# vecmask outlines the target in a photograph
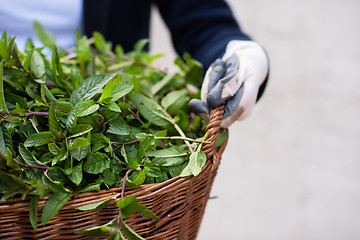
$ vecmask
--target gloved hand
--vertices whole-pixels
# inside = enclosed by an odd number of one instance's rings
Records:
[[[201,100],[194,99],[189,102],[189,106],[190,110],[201,115],[209,115],[209,108],[216,108],[226,100],[225,110],[221,127],[228,128],[234,121],[246,118],[250,113],[255,104],[260,86],[265,80],[268,73],[269,66],[266,53],[260,45],[252,41],[243,41],[235,40],[228,43],[223,59],[217,59],[210,67],[206,73],[202,87]]]

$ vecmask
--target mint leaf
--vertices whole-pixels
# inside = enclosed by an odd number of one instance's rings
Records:
[[[37,196],[32,196],[29,203],[29,216],[30,222],[35,231],[37,230],[37,219],[38,207],[38,203],[39,197]]]
[[[5,113],[9,113],[6,105],[4,92],[3,81],[3,61],[1,61],[0,64],[0,112]]]
[[[71,193],[56,193],[47,200],[44,206],[42,213],[41,220],[42,224],[45,224],[53,218],[58,212],[63,205],[67,202],[71,195]]]
[[[71,174],[68,175],[69,179],[74,183],[77,185],[79,185],[81,182],[83,178],[82,163],[81,161],[81,163],[74,167],[73,168]]]
[[[188,164],[183,170],[180,175],[181,177],[185,177],[191,175],[197,176],[201,171],[206,162],[206,154],[199,148],[200,149],[196,151],[191,154],[189,158],[189,162]]]
[[[110,133],[118,135],[129,135],[130,133],[129,127],[128,126],[124,120],[120,117],[118,118],[116,118],[110,121],[109,120],[110,127],[107,132]]]
[[[84,100],[80,102],[76,110],[76,116],[78,117],[82,117],[87,116],[95,112],[99,109],[99,105],[97,104],[92,100]]]
[[[79,211],[95,210],[100,209],[105,206],[107,205],[114,200],[116,199],[114,198],[108,198],[110,199],[106,199],[106,200],[94,203],[81,206],[75,209],[81,210]]]
[[[153,95],[156,95],[157,91],[158,92],[166,85],[175,77],[177,73],[173,73],[171,74],[165,75],[165,77],[156,83],[151,87],[151,91]]]
[[[170,147],[170,148],[153,151],[146,151],[145,156],[151,157],[155,157],[154,161],[153,162],[162,166],[175,166],[181,164],[185,161],[187,154],[183,149],[176,147]]]
[[[85,172],[93,174],[97,174],[102,172],[106,169],[110,167],[110,159],[103,154],[97,153],[90,153],[85,163],[83,168]]]
[[[81,100],[86,100],[90,99],[98,93],[100,93],[104,90],[102,88],[113,78],[117,75],[113,73],[107,73],[109,74],[104,74],[94,75],[89,77],[82,82],[74,91],[71,95],[70,100],[70,105],[74,107],[75,105],[80,103]]]
[[[134,103],[140,112],[143,117],[155,125],[164,127],[168,125],[169,123],[168,118],[163,112],[163,110],[160,105],[159,106],[156,102],[149,98],[137,93],[133,93],[131,96]]]
[[[40,133],[35,133],[30,136],[30,137],[26,139],[24,143],[25,147],[39,146],[53,142],[54,142],[54,139],[51,133],[49,132],[38,132]]]
[[[138,213],[142,216],[146,218],[154,219],[155,220],[159,220],[159,218],[144,205],[139,203],[138,202],[136,209]]]
[[[49,124],[49,128],[50,132],[55,138],[59,138],[60,135],[61,137],[62,131],[62,130],[58,122],[55,111],[55,105],[56,104],[52,103],[49,109],[49,119],[48,117]]]
[[[105,224],[100,226],[96,226],[76,233],[77,234],[88,236],[100,236],[108,232],[109,232],[110,227],[115,225],[116,219],[113,220]]]
[[[42,58],[40,53],[36,50],[35,50],[32,55],[31,59],[30,60],[30,68],[36,78],[42,78],[42,77],[45,73],[45,64],[43,58]]]
[[[22,158],[26,164],[31,165],[38,165],[36,157],[27,149],[26,148],[24,145],[25,144],[20,143],[19,146],[19,152]]]
[[[83,135],[91,131],[94,128],[91,125],[87,124],[77,124],[75,127],[70,130],[70,131],[72,135],[68,137],[71,138],[75,138]]]
[[[127,94],[133,89],[134,85],[133,84],[129,84],[123,83],[122,84],[115,86],[115,87],[112,91],[111,97],[113,102],[119,99]]]
[[[128,240],[146,240],[143,238],[135,232],[121,219],[120,220],[120,226],[124,235],[128,238],[130,239]]]
[[[46,31],[40,23],[36,21],[34,21],[33,25],[36,34],[40,40],[45,46],[49,48],[53,48],[55,44],[55,40],[54,36],[50,33]]]

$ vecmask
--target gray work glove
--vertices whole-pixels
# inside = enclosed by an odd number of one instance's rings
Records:
[[[201,100],[194,99],[189,102],[189,106],[190,110],[201,115],[209,115],[209,108],[215,108],[226,101],[225,110],[221,127],[228,128],[234,121],[244,119],[249,115],[255,104],[260,86],[264,81],[268,72],[268,60],[265,52],[261,46],[253,41],[240,41],[236,40],[228,43],[223,59],[217,59],[210,67],[206,73],[202,87]]]

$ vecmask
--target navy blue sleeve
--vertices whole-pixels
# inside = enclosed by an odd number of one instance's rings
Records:
[[[185,52],[189,52],[193,58],[201,62],[206,70],[215,59],[221,57],[224,53],[227,43],[232,40],[251,40],[248,36],[242,32],[229,7],[225,1],[221,0],[154,0],[161,14],[171,33],[172,41],[175,49],[180,56]]]

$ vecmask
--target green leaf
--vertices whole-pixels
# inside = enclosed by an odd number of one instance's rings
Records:
[[[29,52],[23,61],[22,65],[23,65],[24,70],[29,71],[30,69],[30,61],[35,50],[35,47],[32,47],[31,51]]]
[[[156,165],[152,163],[148,162],[145,162],[144,166],[144,170],[145,170],[147,176],[150,177],[157,177],[161,176],[162,173],[160,168]]]
[[[95,210],[100,209],[105,206],[107,205],[114,200],[116,199],[114,198],[108,198],[110,199],[106,199],[106,200],[94,203],[81,206],[76,208],[77,209],[81,211]]]
[[[141,94],[134,93],[131,95],[134,103],[140,112],[143,117],[155,125],[163,127],[167,126],[169,123],[168,117],[163,113],[163,110],[160,105],[159,106],[156,102],[149,98],[144,96]]]
[[[131,204],[136,203],[138,203],[138,201],[136,197],[132,196],[125,196],[116,203],[118,208],[122,209],[126,207]]]
[[[77,121],[76,112],[73,108],[69,114],[66,120],[66,128],[69,130],[71,130],[74,124],[76,124]]]
[[[117,75],[113,73],[111,74],[105,74],[95,75],[91,76],[86,79],[75,89],[70,98],[70,105],[74,107],[76,104],[80,103],[81,100],[85,100],[90,99],[98,93],[100,93],[104,90],[102,88],[113,78]]]
[[[125,145],[123,145],[121,149],[121,155],[124,157],[126,165],[129,169],[137,169],[139,165],[139,163],[137,163],[135,159],[134,160],[131,156],[127,156],[125,148]]]
[[[88,139],[87,138],[79,137],[75,139],[74,140],[74,141],[70,143],[69,147],[69,151],[70,151],[76,148],[84,147],[90,145],[90,143]]]
[[[89,145],[84,147],[79,147],[74,149],[70,151],[72,157],[79,161],[83,159],[87,156],[90,151],[90,147]]]
[[[149,39],[141,39],[134,45],[134,49],[137,54],[141,54],[140,53],[149,42]]]
[[[48,117],[49,125],[49,129],[51,134],[57,139],[59,139],[59,135],[60,137],[62,134],[62,130],[58,122],[55,111],[55,105],[56,104],[52,103],[49,109],[49,119]]]
[[[145,152],[150,146],[154,138],[154,136],[150,135],[144,139],[141,143],[139,147],[137,152],[136,159],[138,163],[141,163],[142,160]]]
[[[79,104],[76,111],[76,116],[78,117],[82,117],[87,116],[95,112],[99,109],[99,105],[97,104],[92,100],[84,100],[79,103]]]
[[[111,51],[112,45],[111,43],[107,43],[105,39],[102,34],[98,32],[94,32],[93,34],[94,42],[95,47],[99,50],[105,53],[110,53]]]
[[[136,209],[138,213],[142,216],[146,218],[154,219],[155,220],[159,220],[159,218],[144,205],[139,203],[138,204]]]
[[[7,35],[6,31],[4,31],[0,40],[0,56],[5,59],[7,58],[7,51],[8,47],[7,40]]]
[[[72,135],[68,138],[75,138],[83,135],[91,131],[94,128],[91,125],[87,124],[77,124],[75,127],[70,130],[70,131]]]
[[[44,206],[42,213],[41,220],[42,224],[45,224],[51,220],[58,212],[61,208],[68,200],[71,196],[71,193],[56,193],[47,200]]]
[[[55,104],[57,109],[68,113],[72,111],[73,109],[71,105],[68,102],[57,100],[56,99]]]
[[[121,109],[117,103],[113,101],[112,101],[111,97],[104,99],[102,103],[102,105],[106,106],[107,109],[114,112],[121,113]]]
[[[87,187],[82,188],[78,191],[77,191],[78,193],[91,192],[95,191],[97,192],[101,190],[100,185],[102,184],[100,183],[92,183],[86,186]]]
[[[120,117],[114,119],[110,121],[109,122],[110,126],[107,132],[110,133],[118,135],[129,135],[130,133],[129,127],[128,126],[124,120]]]
[[[151,157],[155,157],[154,161],[153,162],[162,166],[175,166],[181,164],[185,161],[187,154],[183,149],[176,147],[170,147],[170,148],[152,151],[146,151],[145,156]]]
[[[185,103],[187,99],[185,98],[189,95],[188,94],[187,90],[184,89],[182,90],[173,91],[169,93],[162,99],[161,104],[166,110],[168,108],[175,104],[180,107]],[[180,101],[180,105],[179,103]]]
[[[70,193],[72,192],[68,189],[64,187],[63,183],[59,182],[60,181],[55,181],[49,178],[49,177],[45,172],[43,176],[42,177],[42,181],[52,192],[57,193]],[[54,170],[59,167],[50,167],[48,171]]]
[[[93,174],[97,174],[102,172],[106,169],[110,167],[110,159],[106,156],[100,153],[90,153],[85,163],[83,168],[85,172]]]
[[[54,142],[54,139],[51,133],[49,132],[38,132],[40,133],[35,133],[30,136],[30,137],[26,139],[24,143],[25,147],[39,146],[53,142]]]
[[[58,51],[55,45],[53,48],[51,63],[53,76],[55,82],[58,87],[63,87],[67,86],[73,91],[74,89],[72,85],[67,81],[66,82],[65,77],[60,60],[58,55]]]
[[[84,62],[92,60],[91,59],[91,51],[88,40],[85,35],[82,38],[76,41],[76,47],[77,59],[79,60],[80,64],[84,63]]]
[[[48,146],[48,148],[51,154],[52,153],[53,155],[57,155],[60,154],[60,148],[54,143],[49,143]]]
[[[112,172],[110,169],[105,169],[102,174],[102,177],[103,183],[109,186],[111,186],[115,184],[116,182],[116,177]],[[112,166],[113,165],[109,166],[112,167]]]
[[[137,186],[143,184],[146,179],[146,174],[144,170],[139,170],[134,172],[133,172],[127,180],[130,184],[130,185],[135,186]]]
[[[157,93],[164,87],[175,77],[177,73],[173,73],[171,74],[165,75],[165,77],[161,80],[156,83],[151,87],[151,91],[153,95],[157,95],[155,94]]]
[[[23,180],[12,174],[9,174],[1,170],[0,171],[0,186],[1,200],[4,200],[9,198],[17,194],[21,194],[25,192],[29,191],[29,185]]]
[[[29,216],[30,222],[35,231],[37,230],[37,221],[38,203],[39,197],[37,196],[32,196],[29,203]]]
[[[123,218],[126,218],[133,214],[137,207],[138,201],[135,196],[126,196],[117,202],[118,209],[119,207],[121,210],[120,216]]]
[[[0,154],[5,157],[6,155],[6,146],[5,139],[3,133],[3,128],[6,129],[6,128],[1,126],[0,129]]]
[[[227,132],[223,132],[223,133],[218,134],[215,145],[215,148],[217,148],[221,146],[226,140],[228,138],[228,134]]]
[[[34,155],[23,145],[25,144],[19,143],[19,152],[25,163],[29,165],[38,165],[38,161]]]
[[[45,73],[45,64],[43,58],[42,58],[40,53],[36,50],[35,50],[32,55],[31,59],[30,60],[30,68],[36,78],[42,78]]]
[[[112,101],[115,101],[119,99],[129,93],[133,89],[134,85],[133,84],[129,84],[123,83],[122,84],[115,86],[113,90],[111,95]]]
[[[54,36],[50,33],[46,31],[40,23],[36,21],[34,21],[33,25],[36,34],[40,40],[45,46],[49,48],[53,48],[55,44],[55,40]]]
[[[102,103],[105,99],[110,98],[115,87],[121,83],[121,79],[118,74],[115,77],[108,82],[104,88],[102,93],[98,101]]]
[[[115,219],[103,225],[99,226],[92,227],[76,233],[77,234],[88,236],[100,236],[108,232],[109,232],[110,227],[115,225]]]
[[[180,175],[181,177],[185,177],[191,175],[197,176],[201,171],[206,162],[206,155],[199,147],[198,150],[192,153],[189,158],[189,162],[188,164],[183,170]]]
[[[96,152],[101,149],[109,146],[110,144],[110,139],[102,134],[103,133],[93,133],[95,134],[91,134],[91,138],[92,150],[94,152]]]
[[[3,81],[3,61],[1,61],[0,64],[0,112],[5,113],[9,113],[9,112],[6,105],[4,92]]]
[[[126,237],[130,240],[146,240],[143,238],[135,232],[121,219],[120,220],[120,226],[122,230],[122,231]]]
[[[45,84],[41,84],[41,90],[49,100],[53,102],[57,100],[55,98],[54,96]],[[46,103],[46,101],[43,102]]]
[[[81,163],[74,167],[73,168],[71,174],[68,175],[68,177],[71,181],[77,185],[79,185],[81,182],[83,178],[82,163],[81,161]]]

